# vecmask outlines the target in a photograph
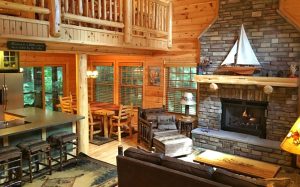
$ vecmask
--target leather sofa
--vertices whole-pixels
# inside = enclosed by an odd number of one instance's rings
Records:
[[[153,144],[153,137],[160,134],[160,132],[165,132],[167,131],[171,133],[178,132],[176,125],[176,122],[175,115],[167,113],[164,108],[153,108],[145,109],[139,108],[138,111],[138,143],[143,142],[149,150],[152,148]]]
[[[142,150],[134,148],[128,148],[124,153],[124,155],[118,155],[117,158],[118,184],[119,187],[189,187],[201,186],[210,187],[224,187],[228,186],[239,187],[252,187],[267,186],[282,187],[286,186],[290,183],[290,179],[278,180],[252,178],[241,175],[222,169],[216,169],[212,167],[195,163],[186,162],[175,158],[169,157],[159,153],[152,153]]]

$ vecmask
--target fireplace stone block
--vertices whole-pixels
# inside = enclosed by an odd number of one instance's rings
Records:
[[[268,162],[281,165],[290,166],[292,165],[292,154],[285,152],[280,149],[280,142],[276,141],[258,138],[259,137],[234,132],[230,132],[221,130],[210,130],[201,128],[197,128],[192,131],[192,137],[194,146],[203,148],[232,154],[254,159]]]

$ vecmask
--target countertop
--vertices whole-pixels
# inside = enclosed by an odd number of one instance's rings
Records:
[[[24,119],[26,123],[21,125],[17,125],[3,128],[0,129],[0,137],[19,133],[36,130],[59,125],[72,122],[75,122],[85,118],[82,116],[76,115],[59,112],[48,110],[43,110],[39,108],[29,107],[31,108],[23,108],[5,111],[5,113],[18,116],[20,117],[24,117]]]

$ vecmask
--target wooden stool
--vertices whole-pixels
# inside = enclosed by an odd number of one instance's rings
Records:
[[[32,179],[42,175],[46,173],[52,174],[52,170],[50,152],[51,152],[50,143],[49,145],[46,141],[40,140],[30,140],[30,141],[18,144],[17,147],[19,147],[22,151],[23,159],[29,160],[28,161],[28,170],[24,170],[22,171],[28,175],[29,175],[29,181],[32,182]],[[43,163],[44,159],[42,158],[46,158],[49,162],[47,164]],[[46,167],[41,170],[40,169],[40,165]],[[33,171],[34,167],[35,169],[35,174]],[[35,165],[35,167],[32,166]]]
[[[4,185],[6,187],[12,186],[19,185],[21,186],[22,182],[22,154],[20,150],[18,149],[19,148],[6,146],[7,147],[1,147],[0,150],[0,179],[4,180],[4,182],[0,184],[0,186]]]
[[[52,161],[53,160],[59,163],[59,169],[62,170],[63,166],[69,162],[75,160],[77,163],[78,147],[78,137],[75,133],[65,132],[60,132],[62,133],[57,133],[48,137],[47,141],[49,142],[52,148],[58,150],[59,152],[59,157],[57,158],[52,157]],[[73,149],[76,149],[76,153],[75,155],[67,151],[75,150]],[[76,147],[72,146],[72,148],[68,150],[67,147],[68,145],[76,145],[74,146]],[[67,156],[70,155],[72,158],[68,160]]]

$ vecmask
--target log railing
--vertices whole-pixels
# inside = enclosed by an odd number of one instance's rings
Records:
[[[167,3],[162,1],[156,0],[132,0],[132,16],[133,34],[137,35],[142,34],[143,36],[154,37],[167,37],[169,41],[173,38],[168,36],[172,36],[172,6],[171,2]],[[171,43],[169,43],[170,48]]]
[[[113,28],[117,28],[121,29],[124,28],[123,17],[123,0],[61,0],[61,5],[62,15],[63,21],[69,24],[76,24],[82,26],[86,26],[90,27],[99,28],[104,26]],[[104,28],[109,30],[111,28]]]
[[[0,0],[0,14],[44,21],[49,21],[50,35],[54,37],[60,37],[60,31],[61,23],[69,25],[74,25],[118,32],[124,33],[124,37],[125,43],[131,44],[132,40],[132,36],[139,36],[153,38],[168,39],[168,47],[170,47],[172,43],[172,4],[166,0],[48,0],[30,1]]]

